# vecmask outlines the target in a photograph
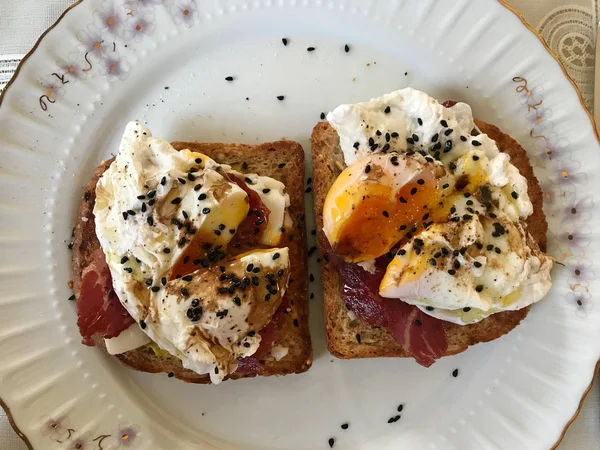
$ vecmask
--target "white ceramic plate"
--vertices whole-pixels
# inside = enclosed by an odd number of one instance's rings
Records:
[[[142,449],[324,449],[332,437],[338,449],[547,449],[557,443],[591,382],[600,353],[600,309],[597,304],[600,246],[597,228],[600,161],[599,144],[575,88],[540,41],[502,4],[494,1],[244,0],[211,1],[191,0],[88,0],[69,10],[30,55],[3,96],[0,117],[0,396],[33,449],[104,449],[128,447]],[[477,116],[511,133],[527,148],[546,193],[550,230],[549,252],[565,264],[554,271],[554,287],[546,299],[534,307],[524,323],[508,335],[489,344],[481,344],[456,357],[444,358],[428,370],[407,359],[338,361],[325,351],[317,265],[313,255],[311,321],[315,357],[313,369],[303,375],[238,381],[215,386],[187,385],[162,375],[140,374],[122,367],[98,350],[80,345],[73,302],[69,301],[70,254],[67,248],[81,193],[95,166],[115,150],[126,122],[135,118],[149,124],[155,136],[181,140],[260,142],[284,137],[300,141],[308,151],[310,132],[320,115],[341,103],[363,100],[406,86],[421,88],[443,100],[452,99],[470,102]],[[399,414],[403,417],[390,425],[388,419]]]

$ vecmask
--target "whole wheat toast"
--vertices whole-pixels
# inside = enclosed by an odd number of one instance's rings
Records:
[[[326,122],[320,122],[314,127],[311,139],[314,172],[313,191],[318,233],[318,245],[321,252],[321,266],[324,291],[324,306],[327,344],[330,352],[338,358],[411,357],[387,330],[351,320],[341,295],[342,282],[334,266],[321,251],[329,247],[323,229],[323,207],[326,196],[331,186],[344,167],[344,161],[337,132]],[[496,141],[498,148],[510,155],[511,161],[528,181],[528,191],[535,212],[526,220],[528,230],[544,252],[546,245],[547,223],[542,207],[543,201],[542,191],[532,169],[525,151],[514,139],[494,126],[481,121],[475,121],[479,129]],[[529,308],[519,310],[497,313],[475,324],[464,326],[449,323],[445,325],[448,347],[444,357],[465,351],[470,345],[493,340],[507,333],[519,324],[527,315]]]
[[[274,344],[289,348],[288,354],[277,362],[272,356],[260,362],[259,376],[281,375],[305,372],[312,365],[312,350],[308,325],[308,300],[306,238],[304,218],[304,151],[300,145],[292,141],[278,141],[255,146],[238,144],[173,142],[173,147],[178,150],[187,149],[205,154],[220,163],[227,164],[238,171],[272,177],[284,183],[290,198],[289,212],[294,224],[292,229],[286,231],[280,245],[290,247],[291,269],[289,285],[285,295],[290,305],[290,311],[285,316]],[[110,165],[114,158],[99,165],[86,187],[77,218],[86,217],[87,221],[78,220],[74,233],[72,263],[73,289],[78,300],[82,271],[91,261],[91,255],[100,245],[96,236],[93,212],[95,200],[95,190],[98,179]],[[163,372],[187,382],[205,384],[210,382],[209,375],[200,375],[183,367],[180,360],[175,357],[158,356],[151,347],[145,346],[115,356],[124,364],[137,370],[154,373]],[[257,376],[232,373],[225,379],[235,379]],[[97,346],[105,348],[102,336],[93,336]]]

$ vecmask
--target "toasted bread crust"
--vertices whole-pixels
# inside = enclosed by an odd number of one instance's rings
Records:
[[[270,356],[261,364],[258,375],[267,376],[306,372],[312,363],[312,350],[308,325],[308,300],[306,238],[304,219],[304,151],[300,145],[292,141],[278,141],[255,146],[238,144],[173,142],[174,149],[186,149],[202,153],[221,163],[228,164],[240,172],[254,173],[272,177],[284,183],[290,198],[289,211],[295,226],[284,238],[281,245],[288,246],[292,255],[290,281],[286,294],[291,310],[285,317],[274,345],[288,347],[289,353],[279,361]],[[95,202],[95,190],[98,179],[110,165],[114,158],[99,165],[85,188],[84,197],[80,205],[78,218],[86,217],[87,221],[77,220],[73,241],[72,270],[74,291],[78,300],[82,270],[91,262],[91,255],[100,245],[96,236],[93,209]],[[180,360],[175,357],[167,358],[157,356],[150,347],[146,346],[115,356],[120,362],[134,369],[152,373],[169,373],[186,382],[207,384],[211,382],[208,375],[200,375],[183,367]],[[257,375],[244,375],[233,373],[227,379],[253,377]],[[104,340],[97,335],[94,340],[98,346],[104,348]],[[246,170],[241,169],[244,162],[248,165]],[[296,318],[298,326],[293,325]]]
[[[351,321],[341,295],[342,282],[332,263],[323,254],[323,249],[328,248],[327,239],[323,231],[323,207],[326,196],[331,186],[344,167],[343,158],[337,133],[327,122],[320,122],[314,127],[311,139],[314,173],[313,190],[318,233],[318,244],[321,254],[321,265],[324,294],[324,306],[327,346],[333,355],[340,358],[403,357],[411,357],[386,330],[355,321]],[[547,223],[542,207],[543,202],[542,191],[532,169],[524,149],[511,137],[500,131],[497,127],[480,121],[476,121],[477,127],[497,142],[498,148],[511,156],[511,161],[528,180],[530,198],[534,208],[534,214],[526,221],[529,231],[539,244],[541,249],[545,250],[546,243]],[[446,332],[448,347],[445,356],[461,353],[472,345],[493,340],[509,332],[523,320],[528,313],[529,307],[520,310],[497,313],[475,324],[462,326],[446,322]],[[360,334],[360,344],[356,337]]]

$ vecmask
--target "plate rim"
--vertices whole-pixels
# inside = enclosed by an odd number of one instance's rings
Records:
[[[525,28],[535,35],[548,53],[558,64],[568,82],[572,85],[577,95],[581,106],[591,122],[596,139],[600,144],[600,137],[594,116],[593,116],[585,105],[581,91],[569,74],[564,64],[556,54],[549,46],[546,41],[536,29],[525,19],[523,15],[512,6],[507,3],[507,0],[495,0],[501,5],[517,17]],[[70,11],[84,2],[84,0],[77,0],[68,6],[50,26],[41,33],[30,50],[25,54],[17,66],[12,76],[6,85],[0,92],[0,107],[2,106],[3,100],[6,93],[18,76],[23,66],[38,48],[47,34],[55,28]],[[564,426],[558,439],[549,450],[556,450],[563,440],[568,429],[579,415],[583,406],[583,404],[593,386],[600,369],[600,356],[594,367],[590,383],[583,393],[576,410],[573,415]],[[10,408],[0,397],[0,407],[4,412],[12,429],[22,440],[29,450],[35,450],[31,444],[27,436],[22,432],[12,416]]]

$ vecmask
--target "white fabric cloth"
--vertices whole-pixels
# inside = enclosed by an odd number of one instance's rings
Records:
[[[600,4],[600,0],[507,0],[507,2],[523,15],[542,35],[556,54],[563,60],[569,73],[581,89],[587,106],[591,109],[593,98],[594,60],[594,51]],[[21,58],[26,54],[40,34],[54,22],[65,8],[72,4],[74,0],[0,0],[0,89],[7,83]],[[558,450],[600,450],[600,388],[598,379],[586,399],[579,416],[569,428]],[[0,449],[5,450],[25,450],[26,446],[12,430],[4,413],[0,409]]]

